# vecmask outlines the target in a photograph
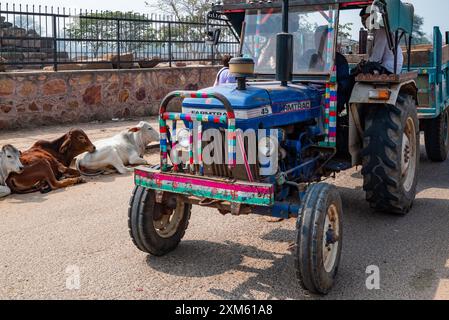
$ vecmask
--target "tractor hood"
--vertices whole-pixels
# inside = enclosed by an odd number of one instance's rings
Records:
[[[219,93],[225,96],[229,101],[234,110],[237,121],[237,127],[244,129],[270,128],[276,126],[283,126],[309,120],[320,116],[323,97],[325,91],[323,85],[290,85],[287,87],[281,87],[278,81],[273,83],[249,83],[246,90],[237,90],[235,83],[205,89],[200,91],[206,93]],[[183,113],[201,114],[208,115],[225,115],[226,112],[222,104],[217,99],[193,99],[189,98],[184,100],[183,105]]]

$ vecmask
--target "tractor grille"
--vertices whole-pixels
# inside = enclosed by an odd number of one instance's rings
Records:
[[[249,181],[249,177],[244,164],[238,163],[236,167],[231,170],[226,162],[226,157],[227,151],[225,147],[227,145],[227,141],[225,138],[225,133],[221,131],[221,144],[222,148],[221,152],[222,156],[221,162],[217,164],[208,165],[204,164],[204,175],[207,176],[225,178],[230,178],[243,181]],[[258,176],[258,166],[255,164],[250,165],[252,178],[257,180]],[[242,159],[242,155],[239,147],[237,147],[237,159]],[[245,151],[248,152],[248,143],[249,142],[245,141]],[[198,170],[198,168],[195,169]]]

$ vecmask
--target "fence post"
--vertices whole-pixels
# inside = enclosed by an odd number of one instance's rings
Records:
[[[172,40],[171,27],[171,23],[172,22],[168,21],[168,30],[169,42],[169,46],[168,50],[169,54],[169,67],[172,67]]]
[[[57,51],[58,53],[57,44],[57,23],[56,19],[57,19],[56,15],[53,15],[52,18],[53,18],[52,21],[53,39],[53,59],[54,71],[58,71],[58,66]]]
[[[117,18],[117,68],[120,69],[121,69],[121,59],[120,54],[121,56],[120,38],[120,20],[121,19]]]

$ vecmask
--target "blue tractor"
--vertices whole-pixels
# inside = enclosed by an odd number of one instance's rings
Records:
[[[401,39],[406,41],[409,53],[413,21],[413,7],[398,0],[351,1],[347,0],[296,0],[243,2],[230,0],[214,6],[209,18],[226,19],[239,39],[241,55],[230,62],[230,71],[237,82],[193,92],[180,91],[169,94],[160,106],[161,162],[157,167],[138,167],[135,172],[135,187],[129,207],[129,227],[131,236],[138,249],[157,257],[175,250],[185,234],[193,205],[218,209],[219,213],[236,215],[255,214],[298,219],[294,251],[298,278],[301,285],[312,293],[327,294],[332,287],[337,274],[343,242],[343,209],[338,189],[324,181],[337,173],[361,165],[367,200],[373,209],[403,215],[409,212],[415,198],[419,160],[419,127],[417,109],[416,71],[390,75],[380,74],[359,74],[349,93],[345,89],[348,70],[339,70],[346,62],[336,50],[340,11],[370,7],[373,22],[367,38],[368,52],[372,46],[372,33],[377,29],[386,32],[391,50],[397,55]],[[168,112],[167,108],[174,99],[182,99],[182,113]],[[209,34],[212,38],[220,33],[213,30]]]

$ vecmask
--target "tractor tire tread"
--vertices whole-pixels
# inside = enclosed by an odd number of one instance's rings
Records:
[[[385,105],[371,108],[368,112],[367,117],[367,126],[364,135],[364,148],[362,152],[363,162],[362,174],[364,178],[363,188],[366,193],[366,199],[370,204],[371,208],[380,211],[388,212],[396,214],[406,214],[410,210],[412,203],[405,198],[400,186],[401,182],[399,178],[401,169],[401,154],[403,129],[401,125],[404,121],[403,118],[408,116],[411,112],[417,124],[417,112],[410,109],[415,106],[415,102],[411,96],[399,97],[397,105]]]

